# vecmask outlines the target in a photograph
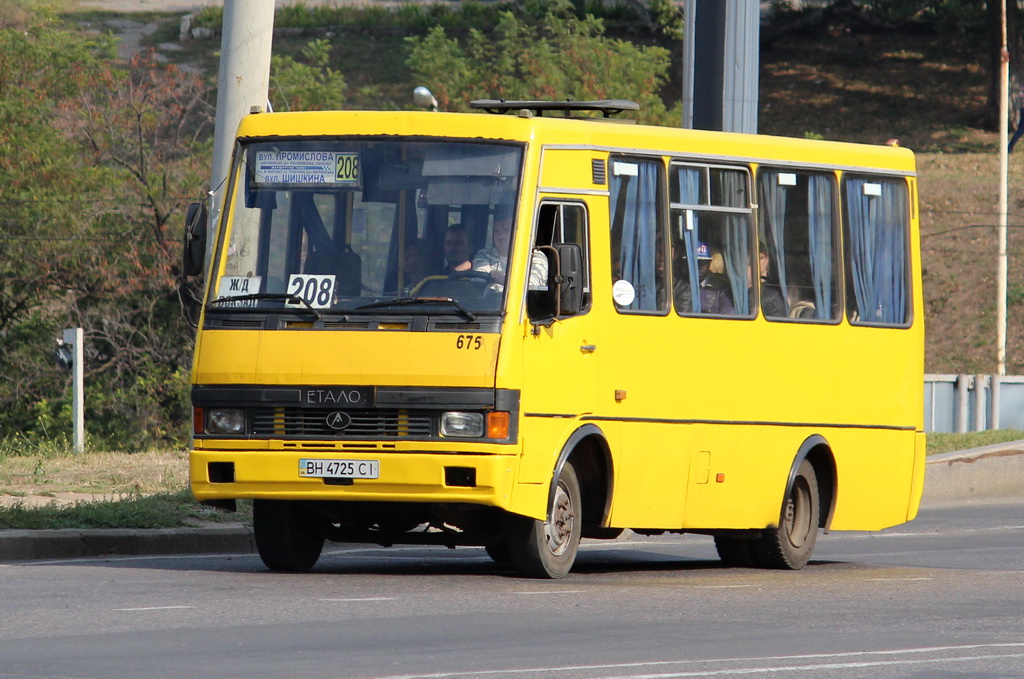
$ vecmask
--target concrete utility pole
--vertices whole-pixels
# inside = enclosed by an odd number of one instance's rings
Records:
[[[241,118],[250,112],[252,105],[267,109],[275,0],[225,0],[224,8],[216,119],[215,125],[209,232],[207,243],[207,262],[213,246],[215,230],[222,210],[236,131]]]
[[[999,112],[1000,179],[998,213],[997,303],[997,373],[1001,376],[1006,375],[1007,286],[1007,272],[1008,266],[1007,253],[1008,173],[1008,120],[1009,56],[1007,44],[1006,0],[1001,1],[1001,30]]]
[[[760,3],[750,0],[685,0],[684,12],[685,24],[683,64],[683,128],[753,133],[757,132]]]
[[[997,374],[993,377],[991,385],[991,408],[989,428],[1000,429],[1001,387],[1001,379],[1006,373],[1007,315],[1007,282],[1008,266],[1007,243],[1008,199],[1008,132],[1009,58],[1007,39],[1006,0],[1001,0],[1001,36],[999,102],[999,158],[1000,170],[998,211],[997,300]]]

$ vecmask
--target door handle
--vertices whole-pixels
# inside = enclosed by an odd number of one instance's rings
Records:
[[[596,351],[596,345],[592,344],[582,345],[580,349],[582,353],[592,353]]]

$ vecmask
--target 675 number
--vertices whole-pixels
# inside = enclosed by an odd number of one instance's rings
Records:
[[[480,350],[482,347],[482,337],[477,335],[457,335],[456,345],[457,349],[474,350]]]

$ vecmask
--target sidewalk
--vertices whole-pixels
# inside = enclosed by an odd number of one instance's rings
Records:
[[[0,530],[0,562],[139,555],[206,554],[248,554],[256,552],[251,529],[240,525],[214,525],[197,528],[138,530],[121,529],[91,530]],[[927,459],[923,505],[975,499],[1002,497],[1024,499],[1024,440],[933,456]]]

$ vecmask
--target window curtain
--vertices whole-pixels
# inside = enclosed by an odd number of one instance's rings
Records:
[[[622,214],[621,246],[620,251],[621,278],[631,283],[636,291],[633,303],[620,307],[640,311],[654,311],[658,310],[656,261],[657,233],[657,189],[658,175],[657,166],[652,163],[628,161],[637,167],[636,177],[614,175],[611,190],[611,213],[615,215]]]
[[[810,175],[808,179],[808,206],[809,250],[812,281],[815,298],[815,318],[821,320],[832,319],[833,271],[833,220],[832,215],[833,203],[831,178],[821,175]]]
[[[681,214],[683,239],[686,250],[688,274],[692,303],[692,312],[701,313],[700,286],[697,253],[699,242],[698,212],[688,208]],[[677,173],[679,193],[679,202],[686,205],[699,205],[701,201],[700,190],[700,170],[696,168],[683,167],[678,169]],[[688,217],[691,221],[692,229],[686,228]]]
[[[906,198],[902,187],[890,182],[872,182],[864,179],[852,178],[847,180],[847,207],[849,215],[850,265],[856,302],[856,310],[861,322],[895,324],[904,323],[906,309],[905,273],[906,259],[904,234],[906,214]],[[869,184],[880,187],[880,195],[865,195],[865,187]]]
[[[725,220],[724,256],[727,274],[730,284],[735,312],[739,315],[749,315],[750,309],[748,290],[752,282],[748,281],[748,275],[754,275],[755,270],[750,270],[749,231],[749,220],[747,215],[726,214]],[[745,205],[744,194],[746,175],[738,172],[721,172],[720,177],[722,190],[728,205]]]
[[[761,174],[761,206],[765,221],[765,231],[774,247],[770,255],[774,258],[779,281],[779,287],[781,291],[787,313],[789,309],[788,288],[786,271],[785,226],[785,219],[787,203],[787,187],[779,184],[779,173],[771,172]]]

